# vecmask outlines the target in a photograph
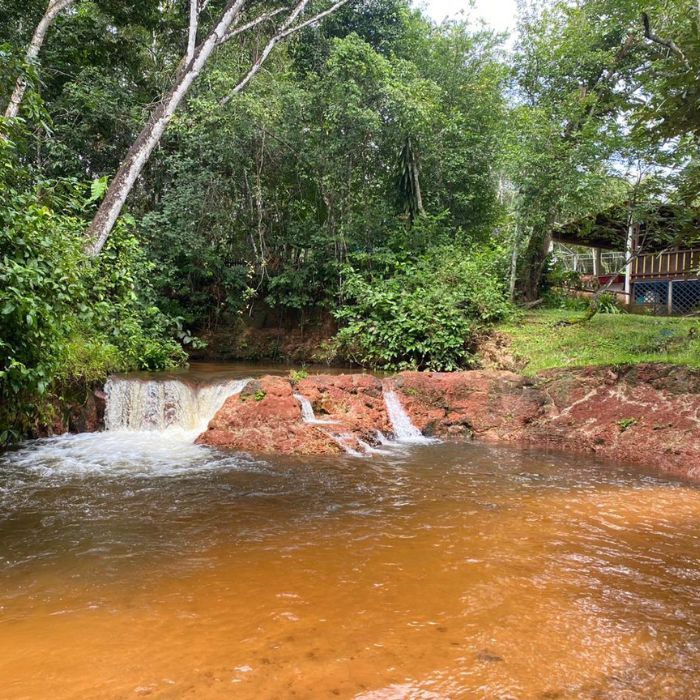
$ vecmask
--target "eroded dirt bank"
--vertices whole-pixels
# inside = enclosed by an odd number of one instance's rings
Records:
[[[533,445],[590,453],[615,460],[652,466],[668,472],[700,480],[700,372],[672,365],[651,364],[620,368],[602,367],[546,371],[532,378],[505,371],[475,371],[452,373],[404,372],[385,380],[367,375],[314,375],[295,383],[286,378],[266,376],[251,382],[240,394],[230,397],[197,441],[202,444],[263,453],[332,454],[346,449],[362,451],[380,442],[382,434],[391,435],[392,427],[384,399],[385,392],[394,390],[413,423],[427,436]],[[305,421],[299,396],[309,400],[317,422]]]

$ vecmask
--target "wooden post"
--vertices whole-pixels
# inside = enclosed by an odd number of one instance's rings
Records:
[[[602,259],[601,250],[598,248],[591,248],[592,253],[593,257],[593,274],[596,278],[602,274]]]
[[[633,245],[634,237],[634,224],[630,221],[628,228],[626,243],[626,251],[625,249],[626,258],[624,287],[625,297],[625,302],[628,306],[632,303],[631,294],[632,282],[631,284],[632,268]]]

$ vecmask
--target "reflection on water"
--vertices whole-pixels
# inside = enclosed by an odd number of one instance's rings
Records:
[[[137,372],[131,372],[125,375],[116,375],[130,378],[153,379],[176,379],[194,382],[210,382],[214,381],[260,377],[265,375],[288,376],[292,370],[303,370],[310,374],[351,374],[366,373],[367,371],[360,368],[346,367],[336,367],[324,365],[251,362],[193,362],[187,366],[167,371]],[[382,376],[383,372],[370,372],[375,375]]]
[[[700,489],[635,470],[598,465],[582,458],[468,445],[439,444],[388,448],[389,454],[364,458],[267,458],[221,453],[147,433],[117,433],[44,440],[0,459],[0,698],[366,698],[700,698]]]

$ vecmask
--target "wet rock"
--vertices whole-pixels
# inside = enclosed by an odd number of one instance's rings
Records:
[[[539,378],[539,387],[547,396],[549,410],[531,425],[525,437],[532,443],[572,451],[590,452],[619,461],[655,467],[667,472],[700,479],[700,372],[670,365],[648,364],[613,370],[605,368],[589,368],[571,371],[556,370],[542,373]]]
[[[297,384],[297,391],[308,399],[311,403],[317,418],[336,422],[334,430],[339,433],[350,433],[372,444],[376,441],[376,432],[380,431],[387,435],[391,433],[392,428],[388,418],[384,402],[382,381],[376,377],[366,374],[316,375],[305,378]]]
[[[523,428],[540,414],[545,400],[544,396],[534,388],[532,380],[508,371],[478,370],[469,372],[437,373],[406,372],[399,374],[394,383],[401,395],[402,402],[416,426],[424,432],[435,436],[474,438],[489,441],[516,440],[522,437]]]
[[[70,412],[68,420],[68,427],[70,432],[78,433],[83,432],[95,432],[104,428],[104,418],[106,403],[106,395],[102,389],[96,389],[93,391],[89,392],[83,404],[75,404],[70,407]]]
[[[197,439],[197,443],[218,447],[268,454],[336,454],[342,451],[339,445],[320,428],[302,422],[300,406],[293,395],[291,383],[285,378],[267,376],[249,383],[241,393],[230,397],[209,424],[208,429]]]
[[[453,439],[469,439],[534,445],[595,454],[618,461],[644,465],[700,480],[700,372],[675,366],[650,364],[633,367],[601,367],[546,371],[535,377],[525,377],[509,371],[483,370],[450,373],[404,372],[383,381],[370,375],[309,376],[293,386],[287,378],[265,377],[250,383],[242,393],[227,400],[198,441],[203,444],[264,453],[331,454],[347,449],[360,451],[377,442],[377,430],[390,436],[392,429],[383,399],[383,389],[394,388],[411,420],[424,434]],[[309,399],[321,425],[304,423],[294,391]]]
[[[504,658],[492,652],[487,649],[483,649],[477,653],[477,660],[484,662],[503,662]]]

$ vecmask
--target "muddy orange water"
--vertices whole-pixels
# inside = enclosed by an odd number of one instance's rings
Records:
[[[174,698],[416,698],[700,698],[700,491],[693,485],[665,479],[643,470],[597,464],[586,458],[468,445],[440,444],[396,448],[370,458],[264,459],[218,454],[202,447],[149,445],[149,437],[134,446],[103,433],[37,442],[0,460],[0,699]]]

